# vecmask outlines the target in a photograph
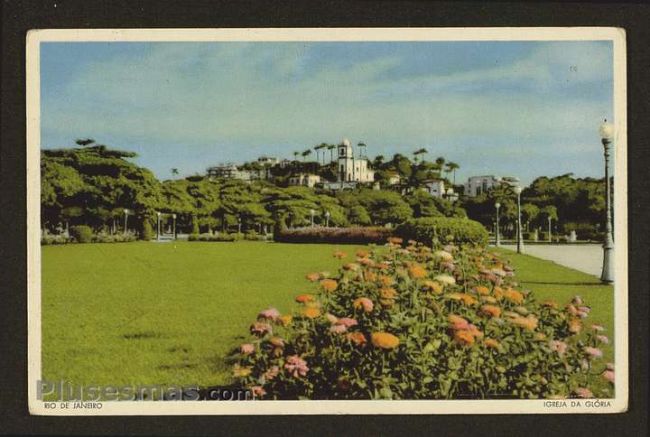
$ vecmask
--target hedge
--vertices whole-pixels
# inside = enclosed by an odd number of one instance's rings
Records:
[[[92,229],[88,226],[84,225],[71,226],[69,232],[76,242],[81,243],[88,243],[92,242],[93,237],[93,233]]]
[[[311,227],[292,229],[276,229],[274,236],[274,240],[278,242],[295,243],[320,243],[343,244],[385,244],[388,238],[392,236],[393,230],[388,228],[380,227],[353,227],[341,228],[316,226],[318,227]]]
[[[217,234],[204,233],[200,234],[190,234],[187,241],[196,242],[233,242],[242,239],[242,235],[235,234],[219,233]]]
[[[488,232],[479,222],[465,218],[435,217],[422,218],[412,219],[398,226],[395,231],[396,236],[403,238],[405,240],[414,240],[424,244],[430,246],[436,241],[441,243],[454,242],[458,244],[463,243],[470,243],[484,245],[488,244]]]

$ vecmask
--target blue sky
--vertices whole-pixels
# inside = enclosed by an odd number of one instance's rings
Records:
[[[178,168],[182,176],[204,172],[207,166],[223,162],[241,162],[265,154],[284,158],[322,142],[337,143],[345,136],[353,142],[365,141],[369,155],[409,154],[424,146],[432,159],[441,155],[460,164],[457,181],[479,174],[514,175],[527,182],[541,175],[552,176],[572,172],[579,176],[602,176],[602,157],[597,130],[602,118],[613,119],[613,67],[611,42],[345,42],[247,43],[243,42],[167,43],[41,43],[41,104],[42,148],[68,147],[79,137],[91,137],[104,144],[139,153],[138,163],[153,170],[159,178],[169,178],[171,168]]]

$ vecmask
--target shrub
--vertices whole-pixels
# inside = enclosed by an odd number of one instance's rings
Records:
[[[147,241],[151,241],[154,237],[154,233],[150,220],[146,216],[143,220],[142,224],[142,228],[141,239]]]
[[[120,233],[111,235],[112,234],[101,233],[94,236],[93,241],[99,243],[111,243],[130,242],[138,240],[135,235],[130,233],[124,234]]]
[[[212,242],[233,242],[241,239],[241,235],[235,234],[219,233],[217,234],[204,233],[200,234],[190,234],[187,241]]]
[[[63,235],[59,235],[47,234],[48,235],[43,235],[41,239],[41,244],[44,245],[49,245],[66,244],[71,242],[71,238],[67,237]]]
[[[295,229],[276,229],[274,236],[274,240],[279,242],[296,243],[319,243],[342,244],[383,244],[392,233],[392,229],[381,227],[354,227],[340,228],[315,226]]]
[[[534,241],[538,241],[538,233],[535,229],[535,231],[528,232],[524,232],[522,233],[524,240]]]
[[[405,249],[391,243],[387,249],[357,251],[357,261],[346,264],[334,279],[326,273],[310,273],[306,278],[319,284],[318,293],[298,295],[299,311],[284,315],[273,308],[264,309],[250,328],[251,338],[235,352],[233,373],[238,383],[250,389],[259,398],[284,399],[423,399],[605,397],[613,395],[613,365],[601,363],[600,344],[608,341],[599,325],[586,323],[590,308],[577,296],[564,308],[553,301],[537,302],[529,292],[516,288],[512,269],[506,261],[478,246],[448,247],[434,251],[424,245],[411,245]]]
[[[448,242],[463,243],[471,243],[475,244],[486,245],[488,241],[488,231],[478,222],[464,218],[434,217],[410,219],[396,228],[395,234],[405,240],[413,240],[431,246],[435,241],[443,244]]]
[[[88,243],[92,242],[93,234],[92,229],[88,226],[82,225],[71,226],[69,231],[71,236],[73,237],[76,242],[81,243]]]
[[[563,229],[567,234],[575,230],[577,237],[581,240],[602,241],[604,233],[598,230],[597,226],[593,224],[584,222],[569,222],[564,224]]]

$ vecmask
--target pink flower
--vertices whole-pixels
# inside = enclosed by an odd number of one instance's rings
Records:
[[[267,393],[266,392],[262,386],[255,386],[251,387],[251,392],[252,392],[254,397],[261,397],[265,395]]]
[[[593,398],[593,393],[588,388],[584,388],[580,387],[581,388],[576,388],[574,391],[578,397],[583,398]]]
[[[602,350],[592,347],[585,347],[584,350],[590,357],[595,358],[600,358],[604,355],[603,354]]]
[[[358,325],[358,323],[355,319],[346,317],[342,318],[341,318],[336,322],[337,324],[345,326],[347,328]]]
[[[272,327],[267,323],[261,322],[257,322],[252,324],[250,328],[250,332],[253,334],[261,337],[267,333],[271,333],[272,331]]]
[[[606,370],[602,373],[602,377],[606,380],[612,383],[616,382],[615,381],[615,374],[613,370]]]
[[[575,306],[571,304],[568,304],[566,308],[567,310],[570,314],[575,316],[579,314],[579,312]]]
[[[247,343],[246,344],[242,344],[240,347],[240,352],[245,355],[249,355],[253,353],[255,351],[255,347],[253,344]]]
[[[284,366],[294,378],[298,378],[300,376],[306,376],[309,369],[305,360],[296,355],[292,355],[287,358],[287,361]]]
[[[268,308],[268,309],[261,311],[258,315],[258,319],[262,319],[271,320],[275,321],[280,316],[280,312],[275,308]]]
[[[364,297],[361,297],[354,300],[353,305],[355,309],[364,308],[362,309],[366,312],[372,312],[374,305],[372,301],[368,298]]]
[[[605,344],[609,344],[609,338],[607,336],[603,335],[597,335],[596,337],[598,341]]]
[[[605,329],[602,325],[596,324],[592,324],[591,327],[592,330],[599,332],[603,332]]]
[[[557,340],[551,340],[549,343],[549,347],[550,347],[552,351],[557,352],[559,356],[563,356],[565,353],[567,349],[567,344],[561,341]]]
[[[329,329],[331,333],[337,334],[341,334],[347,331],[347,327],[345,325],[341,324],[334,324]]]
[[[572,302],[573,304],[577,305],[581,305],[583,304],[583,300],[582,300],[581,296],[577,295],[573,297]]]
[[[264,378],[269,381],[273,379],[279,374],[280,370],[280,368],[276,365],[275,365],[270,368],[264,373]]]

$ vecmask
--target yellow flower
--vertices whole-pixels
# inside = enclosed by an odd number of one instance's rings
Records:
[[[245,377],[249,376],[252,372],[252,368],[250,367],[243,367],[237,364],[233,367],[233,376],[238,377]]]
[[[508,300],[512,302],[517,304],[521,304],[523,302],[524,298],[523,294],[520,292],[511,288],[509,288],[503,292],[503,296]]]
[[[309,306],[311,307],[306,307],[302,310],[302,314],[306,317],[312,319],[318,317],[321,313],[319,308]]]
[[[392,277],[385,275],[380,275],[379,278],[379,282],[384,286],[389,286],[393,285],[395,281]]]
[[[393,349],[397,347],[400,343],[399,338],[389,333],[385,332],[377,332],[371,334],[371,340],[373,345],[380,348],[385,349]]]
[[[403,239],[402,238],[394,237],[390,237],[389,239],[388,237],[388,242],[392,244],[399,245],[400,245],[403,243]]]
[[[572,333],[577,334],[581,332],[582,328],[582,322],[578,319],[571,319],[569,322],[569,331]]]
[[[438,282],[428,280],[423,282],[424,287],[436,294],[438,294],[442,293],[443,287],[443,285]]]
[[[444,285],[454,285],[456,282],[455,278],[452,276],[444,274],[443,274],[436,276],[434,279],[438,282],[443,284]]]
[[[282,326],[288,326],[291,324],[292,320],[293,319],[291,315],[283,315],[278,318],[279,322]]]
[[[382,298],[387,299],[394,299],[396,295],[397,294],[395,289],[391,287],[385,287],[380,289],[380,294]]]
[[[439,250],[435,252],[434,251],[433,256],[437,259],[444,262],[452,261],[454,259],[453,258],[452,254],[446,251],[442,250]]]
[[[408,268],[409,275],[414,279],[418,279],[423,278],[425,277],[427,273],[425,269],[420,265],[416,264],[414,264]]]
[[[320,284],[323,289],[328,292],[332,292],[336,289],[338,285],[336,281],[332,279],[325,279],[321,281],[320,280]]]
[[[477,294],[482,295],[487,295],[489,294],[489,290],[487,287],[483,286],[477,286],[474,288],[474,292],[475,290]]]

